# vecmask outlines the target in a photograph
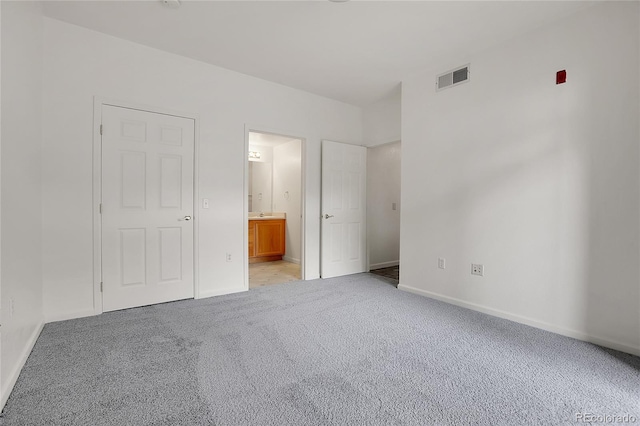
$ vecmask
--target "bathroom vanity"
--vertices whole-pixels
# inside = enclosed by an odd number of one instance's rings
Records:
[[[267,213],[262,216],[250,213],[248,223],[248,241],[249,263],[254,263],[281,260],[285,252],[286,218],[284,213]]]

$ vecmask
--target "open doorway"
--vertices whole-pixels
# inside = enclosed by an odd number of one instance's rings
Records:
[[[262,132],[250,131],[248,135],[248,247],[248,273],[250,289],[280,283],[302,280],[303,250],[303,234],[302,211],[303,204],[302,165],[302,139],[293,137]]]
[[[400,255],[401,163],[401,141],[389,143],[369,148],[367,154],[367,213],[370,272],[388,279],[389,283],[397,286],[399,282],[400,268]]]

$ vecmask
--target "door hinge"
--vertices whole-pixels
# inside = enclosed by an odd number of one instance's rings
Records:
[[[99,214],[102,214],[103,210],[103,206],[101,202],[99,205]]]
[[[103,126],[101,123],[99,131],[101,136],[102,134],[103,136]]]
[[[103,282],[100,282],[100,292],[103,292]]]

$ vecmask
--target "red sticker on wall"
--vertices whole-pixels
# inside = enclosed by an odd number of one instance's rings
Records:
[[[556,84],[562,84],[566,82],[566,70],[560,70],[562,71],[558,71],[556,75]]]

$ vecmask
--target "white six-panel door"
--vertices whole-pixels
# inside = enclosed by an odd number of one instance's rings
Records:
[[[103,312],[194,297],[193,262],[193,208],[194,120],[185,118],[119,107],[104,105],[102,111],[102,255]]]
[[[326,278],[363,272],[367,270],[366,242],[366,148],[359,146],[327,141],[322,141],[322,180],[321,203],[322,220],[321,235],[321,277]]]

